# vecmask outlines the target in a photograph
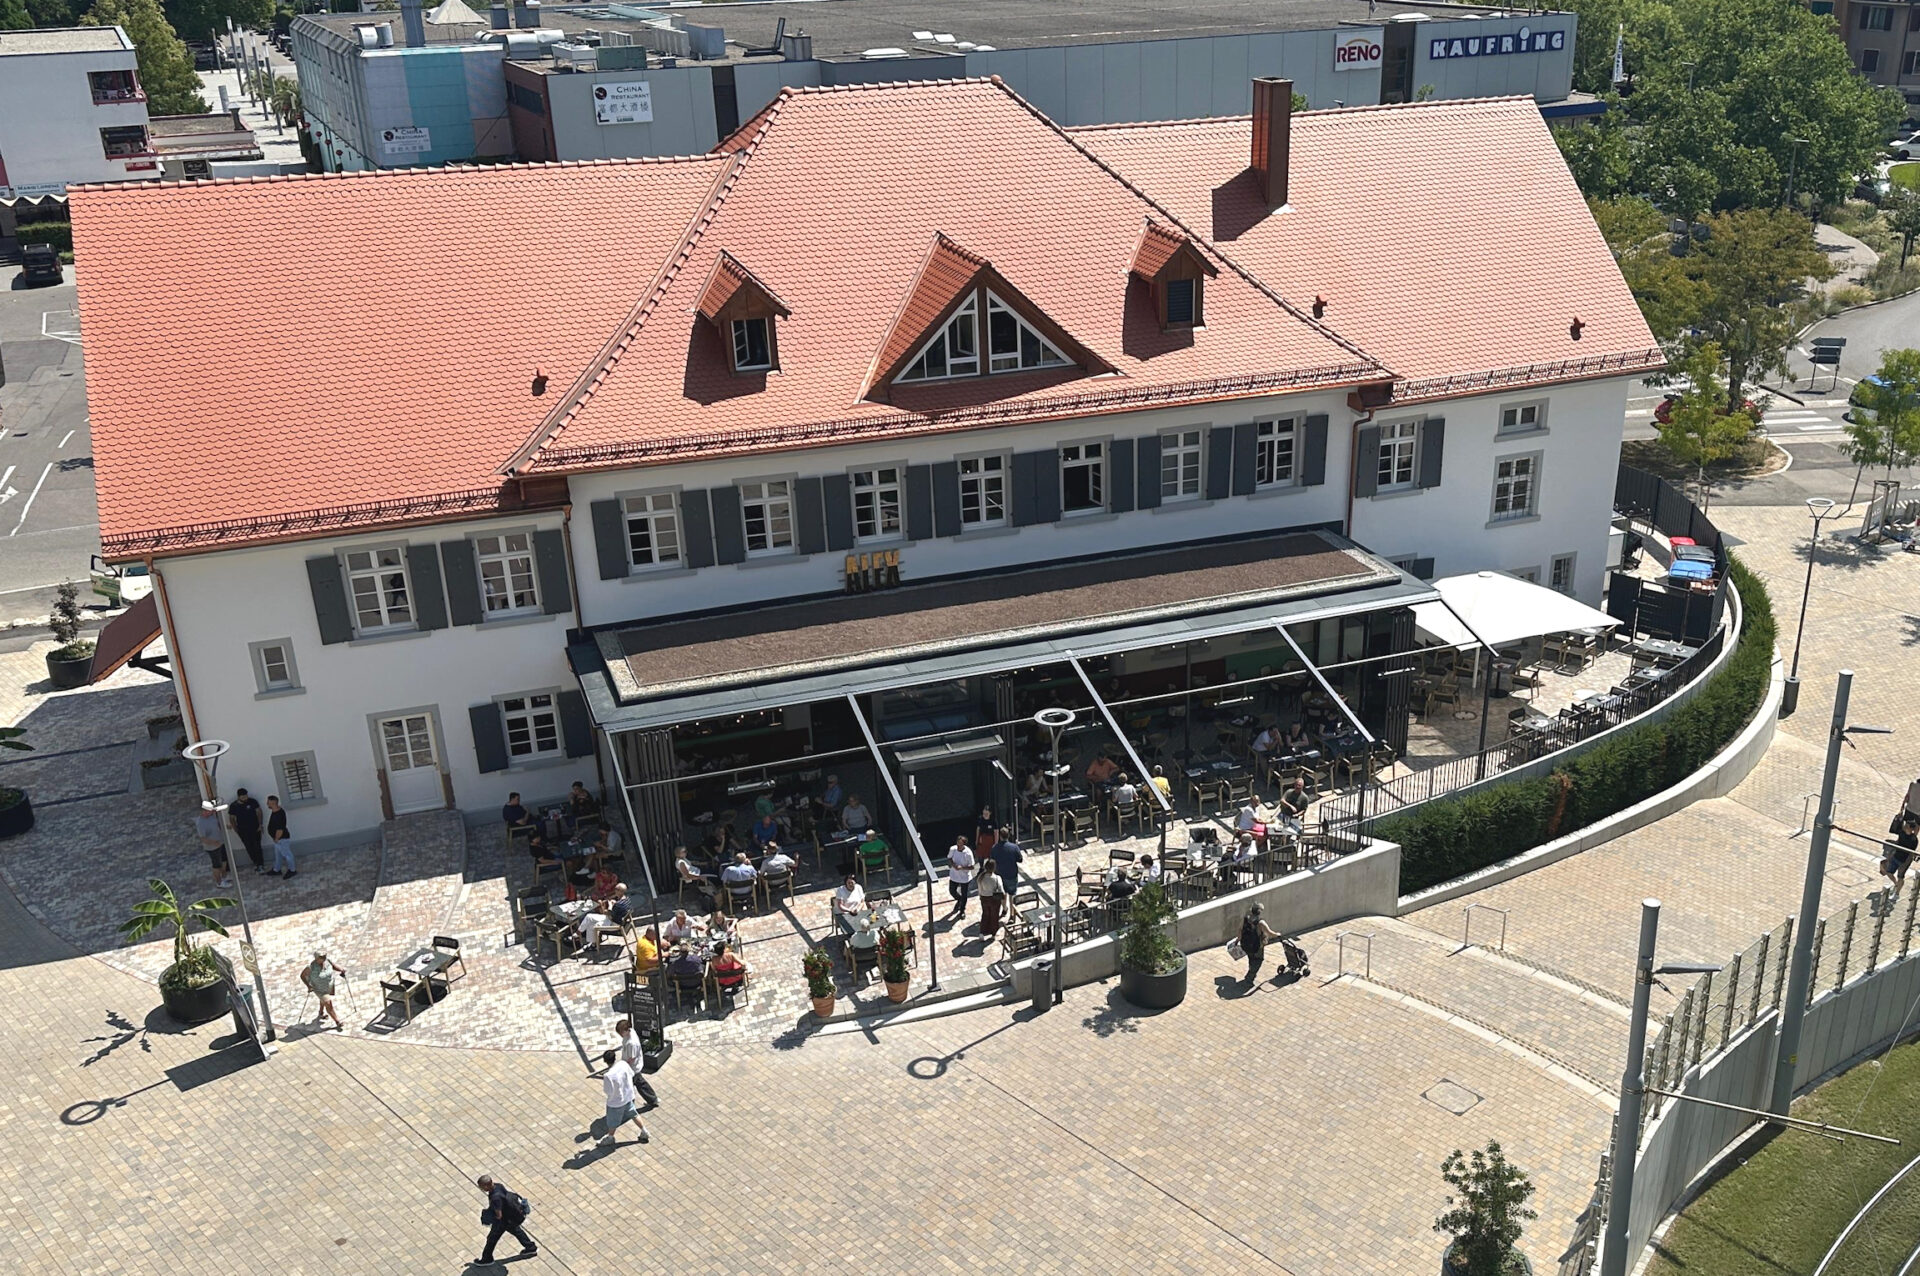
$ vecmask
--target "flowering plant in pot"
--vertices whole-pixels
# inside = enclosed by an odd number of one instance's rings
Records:
[[[56,689],[74,688],[85,684],[90,674],[95,645],[93,640],[80,638],[83,621],[79,606],[77,588],[70,579],[58,586],[54,605],[49,618],[49,628],[61,645],[45,656],[49,679]]]
[[[199,928],[225,938],[229,933],[214,913],[237,902],[232,898],[210,897],[183,904],[166,882],[156,878],[148,881],[153,896],[132,906],[133,917],[118,928],[129,945],[141,941],[159,927],[171,926],[175,960],[161,974],[159,983],[163,1004],[170,1016],[183,1023],[199,1023],[226,1011],[227,999],[211,948],[193,944],[189,934]]]
[[[802,957],[802,968],[807,981],[815,1015],[823,1019],[830,1017],[834,1010],[836,992],[832,972],[832,956],[823,948],[810,948]]]
[[[1433,1229],[1452,1238],[1442,1259],[1442,1276],[1531,1276],[1532,1267],[1516,1247],[1525,1224],[1538,1216],[1526,1203],[1536,1190],[1526,1174],[1506,1161],[1500,1143],[1492,1140],[1484,1151],[1476,1149],[1470,1156],[1456,1149],[1443,1162],[1441,1174],[1453,1191],[1447,1198],[1448,1209],[1436,1222]]]
[[[881,974],[889,1000],[897,1003],[907,999],[910,985],[907,957],[911,949],[911,937],[906,931],[899,929],[887,929],[880,934],[878,943]]]

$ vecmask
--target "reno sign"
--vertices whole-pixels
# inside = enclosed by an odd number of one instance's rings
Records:
[[[1383,61],[1383,32],[1379,30],[1366,30],[1337,34],[1334,49],[1334,70],[1347,71],[1381,68]]]
[[[1437,60],[1561,51],[1568,46],[1567,32],[1563,30],[1536,30],[1523,26],[1515,33],[1469,37],[1432,38],[1429,42],[1429,59]]]

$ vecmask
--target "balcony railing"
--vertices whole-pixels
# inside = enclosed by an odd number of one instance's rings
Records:
[[[94,105],[113,105],[145,103],[148,99],[143,89],[136,88],[114,88],[96,87],[91,91]]]

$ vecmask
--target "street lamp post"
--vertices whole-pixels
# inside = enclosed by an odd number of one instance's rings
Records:
[[[1801,147],[1808,145],[1808,139],[1796,137],[1791,139],[1792,147],[1790,158],[1790,164],[1785,202],[1788,208],[1792,208],[1794,199],[1797,174],[1797,161]]]
[[[228,871],[241,917],[244,943],[259,1002],[260,1018],[266,1043],[274,1041],[277,1036],[253,938],[233,845],[230,825],[226,818],[230,805],[220,801],[216,775],[220,759],[232,749],[231,743],[223,740],[199,740],[182,749],[182,756],[206,769],[209,797],[222,821],[223,842],[227,853]]]
[[[1796,710],[1800,684],[1798,676],[1798,666],[1813,573],[1819,542],[1821,522],[1831,515],[1836,503],[1829,498],[1813,497],[1805,502],[1813,522],[1813,530],[1809,545],[1807,569],[1790,673],[1784,681],[1782,700],[1779,717],[1790,717]]]
[[[1065,914],[1062,897],[1061,854],[1062,831],[1061,827],[1059,742],[1062,732],[1076,720],[1074,711],[1056,707],[1040,710],[1032,720],[1050,734],[1051,754],[1054,899],[1052,993],[1053,1005],[1063,1001],[1063,983],[1062,958]]]

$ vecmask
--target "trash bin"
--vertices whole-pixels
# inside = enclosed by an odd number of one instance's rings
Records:
[[[1037,959],[1031,968],[1032,983],[1031,987],[1032,1005],[1035,1013],[1043,1013],[1052,1005],[1052,996],[1054,961],[1050,957]]]

